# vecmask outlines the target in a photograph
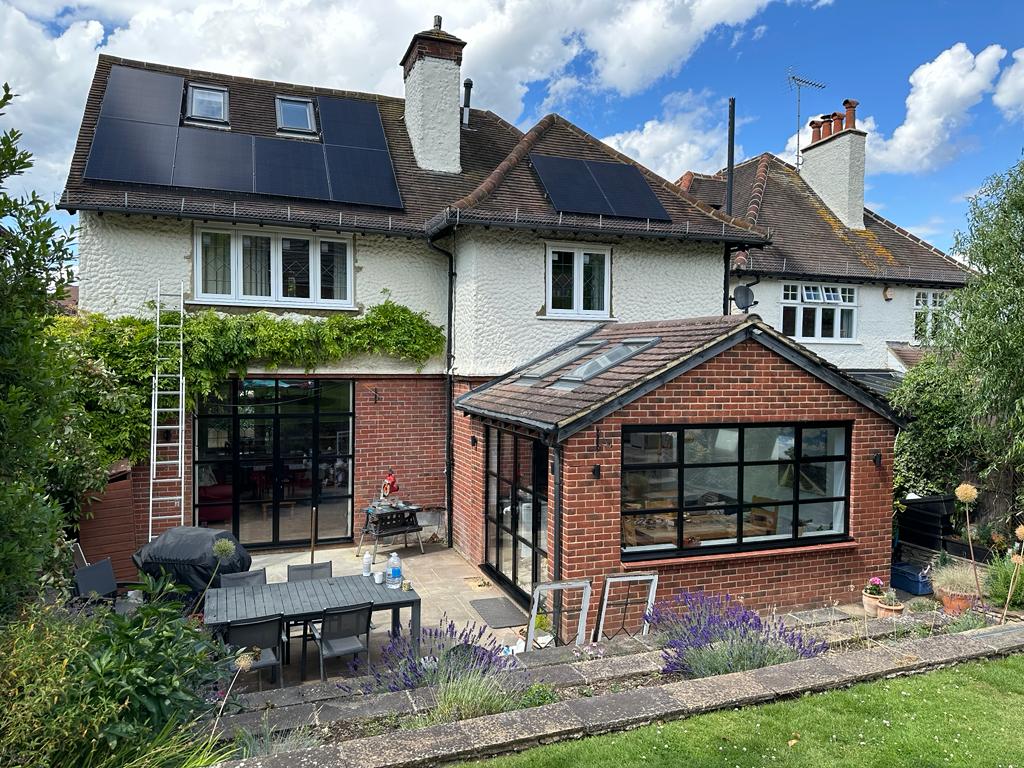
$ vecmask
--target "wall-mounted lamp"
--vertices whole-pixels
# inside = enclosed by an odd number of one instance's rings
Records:
[[[869,457],[874,464],[877,470],[882,467],[882,456],[881,452],[876,452]]]
[[[592,468],[592,475],[595,479],[599,479],[601,476],[601,464],[594,464]]]
[[[882,295],[884,300],[888,302],[893,300],[894,296],[894,291],[892,287],[888,285],[885,285],[882,290]]]
[[[470,445],[475,448],[478,444],[478,438],[475,434],[470,437]]]

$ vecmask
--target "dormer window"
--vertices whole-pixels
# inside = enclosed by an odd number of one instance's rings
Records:
[[[189,120],[227,124],[229,119],[228,93],[226,89],[214,86],[190,84],[188,91],[187,116]]]
[[[313,105],[310,99],[287,97],[276,97],[277,126],[279,131],[295,133],[305,133],[310,134],[315,133],[315,123]]]

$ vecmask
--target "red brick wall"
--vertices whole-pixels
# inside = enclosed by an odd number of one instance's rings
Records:
[[[135,512],[136,545],[141,546],[149,540],[149,461],[132,466],[131,475],[133,500]],[[184,469],[185,473],[184,494],[184,523],[191,526],[193,518],[192,496],[193,488],[193,415],[186,413],[185,421]],[[154,505],[155,514],[164,515],[174,515],[175,519],[154,522],[154,536],[170,528],[179,526],[181,522],[181,509],[175,502],[160,502]],[[159,483],[156,495],[176,495],[180,487],[173,483]],[[158,467],[158,477],[172,476],[177,469],[174,465]],[[175,458],[176,448],[164,448],[161,457]]]
[[[482,564],[485,560],[485,538],[484,515],[485,495],[485,430],[481,422],[456,411],[454,418],[453,440],[454,448],[454,487],[452,532],[454,544],[471,563]],[[481,382],[470,380],[456,382],[454,397],[458,397]],[[477,439],[477,446],[471,445],[474,435]]]
[[[702,556],[627,566],[634,570],[657,569],[660,576],[658,598],[665,598],[682,588],[730,593],[756,609],[856,601],[863,584],[876,573],[887,580],[891,541],[893,428],[890,423],[755,342],[748,340],[570,438],[565,445],[563,512],[563,579],[593,576],[595,595],[599,597],[604,575],[626,571],[620,557],[620,427],[628,424],[852,420],[850,532],[855,542],[781,551]],[[882,468],[876,468],[870,457],[878,450],[882,455]],[[601,464],[601,478],[592,477],[593,464]]]
[[[355,463],[354,506],[357,528],[361,520],[361,513],[371,501],[379,496],[380,487],[389,467],[394,469],[404,498],[424,506],[443,506],[445,502],[445,379],[440,376],[363,378],[355,380]]]

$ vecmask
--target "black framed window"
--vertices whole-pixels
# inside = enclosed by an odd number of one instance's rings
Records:
[[[621,508],[621,542],[624,559],[636,559],[772,548],[848,538],[851,424],[833,423],[734,424],[624,427],[622,435]]]

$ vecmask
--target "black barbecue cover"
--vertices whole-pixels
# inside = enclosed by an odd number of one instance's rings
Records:
[[[195,592],[205,589],[217,564],[217,559],[213,552],[213,543],[220,538],[230,540],[235,546],[235,554],[221,562],[212,586],[218,588],[220,574],[243,572],[250,568],[252,558],[233,535],[227,531],[198,527],[176,527],[167,531],[138,550],[132,558],[138,569],[153,577],[159,577],[164,570],[177,582]]]

